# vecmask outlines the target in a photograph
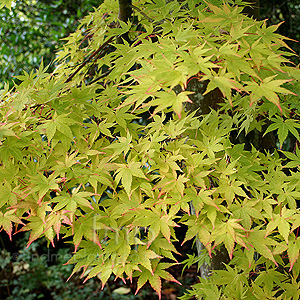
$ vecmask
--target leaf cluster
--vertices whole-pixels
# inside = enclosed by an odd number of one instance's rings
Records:
[[[299,239],[296,232],[300,221],[297,205],[300,195],[298,182],[299,152],[260,152],[254,147],[246,149],[242,143],[234,144],[232,135],[255,130],[262,132],[264,123],[268,125],[266,133],[277,131],[280,147],[290,132],[298,141],[299,115],[298,109],[299,69],[289,65],[288,57],[291,53],[281,36],[275,32],[278,26],[268,27],[265,21],[255,21],[242,14],[242,8],[232,2],[172,1],[166,5],[164,1],[137,1],[134,22],[118,22],[116,1],[107,0],[93,13],[83,19],[76,32],[68,37],[63,48],[57,55],[57,70],[50,75],[42,64],[39,69],[17,77],[22,82],[11,90],[7,87],[1,94],[0,122],[0,224],[11,237],[14,224],[20,224],[19,229],[31,231],[28,245],[43,235],[54,245],[61,236],[71,237],[75,248],[75,254],[69,262],[76,264],[72,274],[82,269],[85,280],[97,276],[102,280],[102,288],[112,274],[124,280],[138,277],[138,290],[148,281],[161,296],[161,279],[178,282],[166,269],[178,263],[176,254],[180,253],[173,244],[178,240],[175,228],[184,225],[188,227],[184,240],[199,239],[211,257],[223,244],[231,260],[225,271],[215,271],[209,281],[201,280],[186,297],[194,295],[201,299],[271,299],[275,296],[293,300],[299,291],[296,285],[299,267]],[[191,101],[186,86],[191,77],[209,81],[206,92],[219,88],[225,98],[221,109],[200,117],[185,110],[185,103]],[[128,31],[132,43],[119,43],[120,37]],[[196,214],[191,214],[191,202]]]

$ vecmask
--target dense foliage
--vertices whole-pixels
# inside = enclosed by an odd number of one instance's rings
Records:
[[[106,0],[95,12],[84,18],[76,31],[67,39],[63,49],[58,54],[56,71],[50,75],[42,64],[38,70],[17,77],[22,82],[11,90],[7,87],[1,93],[0,126],[0,223],[11,238],[14,223],[20,230],[31,231],[28,245],[43,235],[53,244],[61,236],[72,237],[75,253],[69,262],[75,264],[72,274],[82,269],[87,279],[99,275],[103,285],[112,275],[127,280],[138,276],[138,291],[147,281],[161,295],[161,279],[177,281],[166,269],[178,263],[174,255],[181,252],[173,246],[177,239],[175,228],[184,225],[188,227],[184,240],[199,239],[206,249],[202,251],[201,264],[224,245],[231,260],[224,270],[213,270],[209,279],[203,277],[183,299],[195,296],[200,299],[298,299],[300,292],[298,283],[300,242],[297,229],[300,224],[300,215],[296,205],[300,195],[298,166],[300,158],[299,141],[299,69],[290,64],[288,58],[293,54],[276,30],[278,26],[267,26],[265,21],[256,21],[242,14],[242,1],[182,1],[136,1],[133,7],[134,15],[131,22],[118,21],[118,6],[115,0]],[[218,88],[225,98],[220,108],[202,117],[184,108],[194,91],[187,90],[188,82],[193,78],[208,82],[206,93]],[[255,138],[270,135],[277,137],[278,151],[273,147],[260,147]],[[241,136],[248,137],[255,136],[250,145],[242,143]]]
[[[300,22],[300,4],[298,0],[274,0],[270,1],[266,0],[260,0],[260,6],[261,8],[260,13],[262,18],[268,18],[268,24],[276,24],[281,23],[281,25],[278,29],[278,33],[282,34],[294,40],[287,43],[298,53],[300,53],[300,47],[298,42],[296,42],[300,40],[300,30],[299,26]],[[298,56],[296,56],[291,59],[297,64],[300,62]]]
[[[0,60],[2,67],[0,70],[0,76],[2,80],[0,83],[0,88],[4,87],[2,82],[8,82],[12,85],[13,76],[21,74],[23,69],[28,72],[33,69],[38,67],[42,57],[46,65],[50,64],[55,58],[55,53],[63,42],[63,39],[76,29],[79,20],[89,12],[93,11],[93,7],[97,7],[103,1],[95,0],[75,0],[70,1],[54,0],[50,1],[20,0],[16,0],[12,6],[10,11],[7,9],[0,10],[0,32],[2,36],[2,44],[0,48]],[[260,0],[260,15],[261,19],[268,18],[268,25],[282,23],[278,30],[279,33],[292,39],[296,40],[300,40],[299,22],[300,24],[300,6],[297,0],[280,0],[266,1]],[[299,53],[299,43],[292,41],[288,41],[288,45]],[[295,55],[292,59],[294,62],[299,63],[299,58]],[[50,65],[49,71],[53,70],[54,65]]]

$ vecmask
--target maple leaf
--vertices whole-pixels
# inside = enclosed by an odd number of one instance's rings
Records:
[[[5,230],[11,241],[12,239],[12,233],[13,223],[25,225],[19,218],[15,215],[16,209],[12,209],[7,211],[3,214],[0,210],[0,232],[3,228]]]
[[[174,264],[164,263],[160,263],[156,260],[153,264],[154,272],[149,272],[149,270],[144,268],[145,267],[141,267],[141,274],[139,277],[137,285],[136,295],[138,292],[144,284],[148,281],[154,290],[158,293],[159,299],[161,299],[161,288],[162,286],[161,282],[161,278],[166,279],[166,280],[176,282],[176,283],[181,285],[181,283],[174,278],[171,274],[164,270],[166,269],[173,265]]]

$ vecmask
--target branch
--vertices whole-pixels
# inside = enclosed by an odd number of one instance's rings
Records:
[[[90,82],[87,84],[90,85],[109,75],[110,74],[112,70],[108,70],[108,71],[102,74],[101,75]]]
[[[126,22],[130,20],[132,16],[132,0],[119,0],[119,12],[118,19],[121,21]],[[130,45],[131,43],[131,42],[129,38],[128,32],[125,32],[124,34],[117,38],[117,42],[118,44],[122,44],[123,43],[122,39],[126,40]]]
[[[209,265],[206,263],[204,263],[204,264],[200,266],[200,275],[202,278],[206,278],[210,277],[211,273],[211,271]],[[197,254],[199,258],[202,254],[203,256],[202,251],[205,247],[204,246],[199,239],[198,234],[196,237],[196,241]],[[190,211],[191,215],[196,215],[195,209],[193,204],[191,200],[189,203],[190,207]]]
[[[70,82],[77,73],[89,62],[105,47],[113,40],[114,36],[113,36],[110,38],[96,50],[86,59],[81,64],[67,79],[65,82],[66,83]]]
[[[149,17],[139,8],[133,5],[131,5],[132,8],[137,11],[143,16],[150,22],[154,23],[154,20]]]
[[[119,0],[119,14],[118,19],[124,22],[126,22],[131,18],[132,14],[132,0]]]

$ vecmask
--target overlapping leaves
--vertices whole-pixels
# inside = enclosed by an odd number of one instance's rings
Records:
[[[139,15],[141,31],[133,24],[123,24],[111,29],[118,16],[113,1],[106,1],[95,13],[85,18],[77,31],[69,37],[57,60],[60,64],[52,76],[42,66],[36,73],[24,74],[21,85],[3,93],[0,112],[0,178],[3,183],[0,187],[0,224],[8,234],[12,234],[12,223],[26,223],[22,230],[31,230],[30,243],[43,235],[54,244],[59,235],[71,236],[76,252],[70,262],[75,264],[74,273],[82,268],[88,279],[97,275],[104,285],[112,274],[125,280],[138,276],[138,290],[148,281],[160,296],[162,279],[177,281],[165,270],[172,265],[161,260],[167,258],[176,263],[176,249],[173,244],[177,240],[175,228],[184,223],[188,228],[184,241],[196,238],[200,240],[211,256],[223,244],[233,262],[223,272],[216,272],[211,282],[202,282],[195,288],[197,297],[220,297],[234,292],[237,296],[268,297],[274,294],[283,275],[286,285],[281,287],[283,295],[288,293],[288,282],[293,282],[294,278],[279,273],[276,268],[299,269],[299,239],[293,232],[300,224],[296,203],[299,199],[298,174],[299,153],[286,153],[287,161],[276,153],[259,153],[256,149],[248,150],[232,142],[235,131],[259,129],[262,125],[255,119],[265,114],[272,123],[266,133],[277,130],[281,146],[289,132],[298,140],[298,118],[289,118],[290,107],[296,96],[293,88],[297,78],[292,69],[287,73],[280,66],[286,62],[278,45],[284,46],[284,40],[261,22],[253,21],[240,13],[240,8],[223,4],[219,6],[200,2],[196,15],[195,4],[192,18],[187,17],[186,3],[171,2],[164,7],[161,0],[150,4],[143,1],[136,3],[148,18]],[[184,105],[193,91],[186,91],[187,83],[191,77],[209,81],[207,92],[218,87],[226,99],[222,113],[213,111],[205,117],[197,117],[184,111]],[[243,272],[254,273],[258,266],[265,268],[249,287]],[[115,44],[121,35],[131,28],[133,44]],[[270,284],[264,284],[265,272],[269,272],[273,278]],[[150,25],[149,18],[159,22]],[[191,202],[196,213],[191,214]],[[289,172],[284,172],[288,168],[295,168]],[[89,32],[84,38],[82,32]]]

